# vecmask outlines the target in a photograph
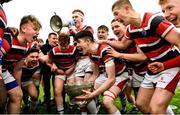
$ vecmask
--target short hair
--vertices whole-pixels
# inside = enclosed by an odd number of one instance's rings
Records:
[[[39,41],[37,42],[43,42],[44,43],[43,39],[41,38],[36,39]]]
[[[39,48],[35,45],[30,48],[29,49],[26,54],[27,55],[28,55],[35,52],[39,53],[40,49],[39,51]]]
[[[94,42],[95,41],[93,35],[90,31],[84,30],[79,32],[75,35],[74,39],[75,39],[76,42],[78,39],[88,39],[92,42]]]
[[[84,12],[83,11],[79,9],[76,9],[72,11],[72,15],[73,14],[77,12],[82,14],[82,16],[84,16]]]
[[[113,11],[115,7],[120,8],[122,8],[122,6],[127,5],[128,5],[132,8],[131,2],[128,0],[117,0],[112,6],[112,11]]]
[[[111,25],[114,21],[115,22],[119,20],[113,19],[112,18]]]
[[[102,29],[108,32],[109,32],[109,28],[105,25],[100,25],[98,28],[98,30],[101,30]]]
[[[58,41],[64,43],[68,43],[69,45],[70,41],[70,36],[68,34],[64,33],[60,33],[58,37]]]
[[[52,35],[58,36],[57,35],[55,32],[52,32],[48,34],[48,38]]]
[[[29,23],[27,22],[32,22],[36,27],[37,29],[41,29],[42,27],[42,26],[39,20],[33,15],[25,15],[27,16],[23,16],[22,20],[21,18],[20,26],[20,30],[23,25]]]
[[[160,5],[164,4],[168,1],[166,0],[159,0],[158,3]]]

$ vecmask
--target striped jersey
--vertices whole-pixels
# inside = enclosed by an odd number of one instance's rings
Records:
[[[90,55],[91,60],[97,65],[98,65],[99,69],[100,74],[101,73],[105,72],[105,63],[111,60],[113,60],[115,64],[115,71],[117,75],[117,73],[119,74],[123,72],[125,70],[126,66],[121,60],[117,59],[115,59],[115,58],[108,55],[107,50],[112,47],[110,46],[105,43],[100,43],[99,45],[98,43],[98,48],[96,54],[94,54]]]
[[[17,38],[13,38],[11,34],[12,33],[9,33],[5,32],[3,42],[3,46],[2,44],[1,50],[0,50],[3,55],[3,69],[9,69],[13,66],[13,62],[14,63],[21,60],[22,59],[26,57],[26,54],[28,50],[28,46],[27,42],[26,44],[20,44],[19,40]]]
[[[179,52],[177,47],[171,44],[163,38],[167,35],[167,33],[170,31],[175,27],[162,16],[158,14],[146,13],[143,16],[142,23],[140,27],[139,28],[135,28],[133,25],[129,25],[126,32],[126,37],[130,39],[133,39],[135,42],[139,47],[145,54],[148,58],[150,62],[158,61],[159,62],[163,62],[179,56]]]
[[[23,66],[22,69],[22,74],[21,81],[24,82],[30,79],[31,77],[32,79],[32,75],[38,71],[40,71],[41,67],[41,64],[38,62],[36,66],[32,67]]]
[[[66,51],[62,51],[59,47],[59,46],[54,47],[53,49],[48,52],[48,56],[53,60],[59,69],[67,70],[68,69],[77,62],[78,56],[78,51],[76,47],[72,45],[70,45],[68,49]]]

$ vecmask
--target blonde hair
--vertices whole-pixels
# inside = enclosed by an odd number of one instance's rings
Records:
[[[76,13],[80,13],[84,18],[84,12],[83,11],[79,9],[76,9],[72,11],[72,14]]]
[[[24,24],[30,23],[28,22],[32,22],[38,30],[42,28],[42,26],[39,20],[33,15],[26,15],[28,16],[24,16],[21,20],[20,25],[20,30],[21,28]]]
[[[159,0],[158,4],[161,5],[166,3],[168,1],[166,0]]]
[[[123,7],[125,5],[129,5],[132,9],[132,6],[129,0],[117,0],[112,6],[112,10],[113,12],[114,8],[118,8],[119,9]]]

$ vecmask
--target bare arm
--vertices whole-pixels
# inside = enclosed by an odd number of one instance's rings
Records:
[[[167,34],[165,37],[166,40],[172,44],[176,45],[180,51],[180,34],[175,28],[173,29],[169,32]]]
[[[111,87],[115,82],[115,65],[113,60],[111,60],[105,63],[105,67],[106,73],[108,78],[107,79],[99,88],[95,90],[92,94],[93,97],[97,96]]]
[[[22,61],[17,62],[14,66],[13,74],[18,83],[19,86],[21,86],[21,82],[22,72],[22,68],[24,64],[24,59],[20,60]]]
[[[115,82],[115,65],[113,60],[111,60],[105,63],[106,73],[108,77],[106,81],[98,88],[92,92],[84,90],[82,91],[86,94],[84,95],[82,95],[75,98],[75,99],[82,100],[87,99],[91,99],[97,96],[111,87]]]
[[[154,62],[148,65],[149,71],[150,69],[153,73],[157,73],[163,71],[163,70],[175,67],[180,67],[180,56],[178,56],[176,57],[171,59],[164,62]],[[177,48],[180,53],[180,34],[175,28],[173,29],[169,32],[167,34],[165,37],[166,40],[172,44],[174,44]]]
[[[69,69],[65,71],[65,75],[69,76],[70,75],[72,74],[75,69],[76,64],[72,65]]]
[[[133,54],[127,53],[122,53],[115,51],[117,50],[112,49],[108,49],[108,51],[109,55],[114,57],[127,60],[132,61],[137,61],[135,62],[141,61],[145,61],[147,58],[145,54],[138,48],[137,49],[138,52],[136,53],[131,53]]]
[[[123,50],[127,48],[132,42],[132,40],[129,40],[124,37],[123,37],[121,41],[115,41],[117,40],[110,41],[112,40],[106,40],[106,43],[113,47],[113,48],[118,49],[122,49]]]

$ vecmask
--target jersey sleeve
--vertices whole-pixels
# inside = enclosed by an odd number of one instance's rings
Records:
[[[164,62],[163,63],[165,69],[167,69],[175,67],[180,67],[180,56],[178,56],[176,57],[171,59]]]
[[[4,38],[2,40],[3,43],[1,48],[0,51],[0,52],[2,56],[9,52],[11,48],[12,44],[12,40],[13,38],[11,34],[12,33],[7,33],[5,31],[4,35]]]
[[[164,38],[167,34],[167,33],[173,29],[174,28],[176,27],[162,16],[158,14],[154,14],[156,15],[152,16],[152,22],[150,19],[151,23],[151,26],[150,24],[152,32],[154,30],[156,34],[157,34]]]
[[[84,29],[87,31],[90,31],[93,35],[94,31],[93,28],[90,26],[88,26]]]
[[[111,47],[107,47],[103,49],[105,50],[102,51],[102,56],[104,63],[105,63],[113,59],[113,57],[109,56],[107,50],[108,49]]]

